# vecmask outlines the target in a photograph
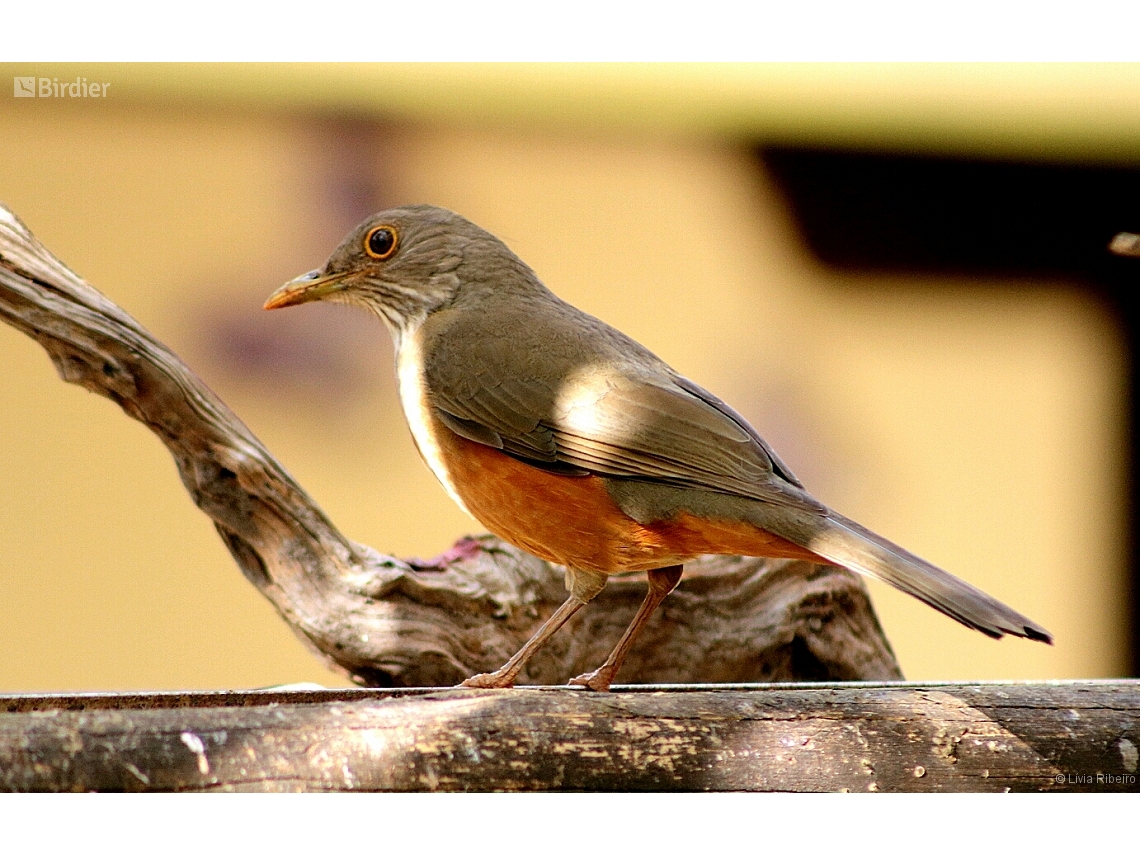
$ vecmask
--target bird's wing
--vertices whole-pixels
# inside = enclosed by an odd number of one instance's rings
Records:
[[[461,360],[451,354],[425,360],[425,378],[437,416],[454,432],[537,465],[569,473],[585,473],[658,482],[822,510],[744,419],[707,391],[661,366],[633,365],[618,367],[606,361],[576,366],[571,358],[560,368],[549,353],[540,370],[521,371],[518,350],[496,336],[469,343]]]
[[[593,474],[693,488],[759,500],[749,519],[757,526],[804,547],[828,561],[885,581],[963,623],[994,637],[1012,634],[1049,642],[1049,632],[988,595],[829,509],[807,494],[770,449],[739,415],[716,397],[667,368],[633,342],[623,339],[623,346],[637,358],[620,362],[606,359],[605,341],[585,351],[599,356],[593,363],[551,334],[530,358],[525,346],[493,333],[463,343],[460,351],[429,353],[424,365],[429,394],[438,416],[455,432],[536,465],[571,473]]]

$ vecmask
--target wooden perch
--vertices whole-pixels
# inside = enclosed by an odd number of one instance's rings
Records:
[[[198,507],[209,516],[247,579],[264,594],[301,638],[325,662],[365,686],[444,686],[500,666],[565,597],[561,570],[490,537],[468,539],[434,562],[410,564],[347,540],[234,413],[164,345],[55,258],[10,211],[0,205],[0,316],[41,343],[64,379],[109,398],[157,434],[173,455],[183,482]],[[749,681],[902,679],[860,579],[844,569],[792,561],[721,557],[694,562],[630,656],[620,677],[625,682]],[[618,578],[535,658],[520,683],[557,683],[602,663],[646,591],[644,578]]]
[[[363,790],[368,791],[614,790],[865,791],[1135,791],[1140,740],[1140,689],[1134,680],[1043,684],[659,687],[603,695],[562,687],[491,692],[479,690],[361,690],[0,698],[0,769],[0,789],[11,791]]]

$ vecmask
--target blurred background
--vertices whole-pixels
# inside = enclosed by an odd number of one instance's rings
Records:
[[[1019,609],[1056,633],[1056,646],[990,640],[873,581],[871,595],[908,679],[1089,678],[1134,674],[1131,444],[1135,312],[1129,298],[1140,281],[1140,259],[1112,258],[1105,249],[1116,231],[1140,231],[1140,67],[1123,65],[131,65],[0,64],[0,196],[54,253],[170,345],[236,410],[349,537],[396,555],[430,557],[479,527],[454,507],[417,456],[397,405],[390,342],[381,325],[363,313],[325,304],[266,314],[259,306],[279,283],[317,266],[363,216],[398,203],[426,202],[454,209],[503,238],[563,298],[625,331],[745,414],[818,498]],[[160,442],[111,403],[62,382],[33,340],[0,325],[0,692],[250,687],[301,681],[345,685],[312,658],[234,565],[206,517],[194,508]],[[5,89],[16,76],[108,84],[104,98],[17,98]]]

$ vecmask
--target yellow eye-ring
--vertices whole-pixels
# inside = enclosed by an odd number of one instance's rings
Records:
[[[393,255],[398,245],[398,235],[394,227],[386,225],[382,225],[373,228],[368,232],[363,242],[364,250],[370,257],[380,260],[385,260]]]

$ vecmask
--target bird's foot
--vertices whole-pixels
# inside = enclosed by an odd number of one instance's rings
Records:
[[[577,676],[569,681],[568,685],[581,686],[597,692],[608,692],[615,676],[615,670],[604,665],[595,671]]]
[[[515,679],[515,675],[511,674],[506,674],[501,671],[475,675],[463,681],[457,688],[510,688],[514,686]]]

